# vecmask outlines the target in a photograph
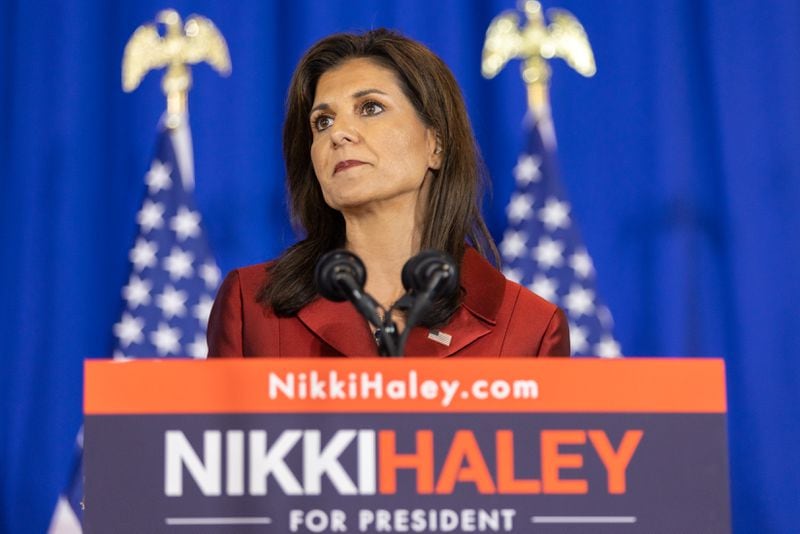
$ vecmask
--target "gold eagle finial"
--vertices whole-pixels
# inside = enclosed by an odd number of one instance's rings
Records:
[[[572,14],[564,10],[550,9],[547,13],[552,22],[546,26],[541,4],[534,0],[526,0],[523,5],[528,24],[520,28],[518,14],[514,11],[506,11],[494,18],[488,27],[482,55],[482,75],[490,79],[497,75],[511,59],[518,58],[523,60],[522,75],[528,89],[529,106],[532,112],[538,114],[548,106],[547,91],[551,71],[547,61],[555,57],[562,58],[574,69],[584,76],[591,77],[596,73],[595,61],[588,38],[581,24]]]
[[[136,89],[145,75],[151,70],[168,67],[162,81],[162,89],[167,98],[168,126],[171,119],[187,112],[187,95],[192,83],[189,65],[206,61],[224,77],[231,73],[231,64],[228,48],[224,38],[214,24],[207,18],[196,15],[190,16],[182,27],[180,14],[169,8],[158,13],[155,21],[165,26],[165,33],[163,37],[159,34],[156,24],[145,24],[136,29],[126,45],[122,65],[122,84],[125,91],[130,92]]]

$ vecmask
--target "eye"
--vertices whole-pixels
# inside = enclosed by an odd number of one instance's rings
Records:
[[[382,104],[371,100],[363,103],[361,107],[361,114],[367,116],[372,116],[377,115],[383,112],[384,108]]]
[[[323,131],[328,128],[333,124],[333,119],[331,116],[322,114],[312,119],[312,126],[315,130],[319,132]]]

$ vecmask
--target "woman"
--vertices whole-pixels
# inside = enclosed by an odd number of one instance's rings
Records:
[[[444,250],[460,263],[460,292],[439,299],[409,337],[405,354],[424,356],[568,356],[569,340],[566,318],[558,308],[502,276],[484,257],[490,253],[497,264],[497,251],[479,211],[481,164],[459,88],[447,66],[425,46],[385,29],[359,34],[340,34],[325,38],[312,47],[300,61],[290,85],[283,139],[291,213],[306,236],[274,262],[235,270],[225,278],[212,310],[208,330],[210,357],[273,356],[376,356],[378,351],[372,330],[348,302],[334,303],[318,296],[313,277],[316,261],[327,251],[344,247],[363,259],[368,274],[365,289],[386,310],[404,294],[400,273],[405,262],[422,249]],[[394,315],[401,331],[404,317]]]

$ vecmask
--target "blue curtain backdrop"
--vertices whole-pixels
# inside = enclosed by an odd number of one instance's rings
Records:
[[[498,11],[514,7],[514,0],[433,2],[429,0],[289,2],[28,0],[0,2],[0,288],[0,359],[0,532],[44,532],[59,490],[66,484],[75,435],[81,423],[82,359],[108,356],[121,307],[120,289],[128,276],[127,258],[163,102],[158,75],[150,74],[136,93],[122,94],[119,75],[123,47],[135,28],[166,6],[211,17],[229,40],[234,75],[222,80],[205,65],[194,69],[195,87],[190,96],[199,205],[221,270],[272,258],[295,239],[286,218],[280,140],[283,100],[292,69],[303,50],[320,37],[337,31],[390,26],[426,43],[449,63],[463,88],[479,142],[495,183],[484,209],[495,238],[502,236],[513,168],[521,143],[525,96],[516,64],[490,82],[479,77],[479,60],[485,28]],[[552,96],[563,179],[598,271],[599,287],[616,318],[616,332],[626,354],[724,356],[727,362],[733,518],[736,533],[796,532],[800,513],[800,312],[800,276],[795,275],[800,229],[800,66],[800,4],[795,0],[686,0],[634,1],[558,0],[581,19],[592,41],[598,65],[597,77],[586,79],[555,63]]]

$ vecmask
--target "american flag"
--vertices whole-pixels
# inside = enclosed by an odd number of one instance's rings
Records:
[[[526,119],[527,141],[514,169],[516,186],[507,208],[508,225],[500,245],[500,250],[504,263],[503,271],[506,277],[526,286],[534,292],[564,309],[570,321],[570,338],[573,355],[592,355],[606,357],[621,356],[620,346],[613,336],[613,323],[611,314],[597,294],[596,275],[591,257],[583,243],[557,172],[554,128],[548,116],[537,119],[530,113]]]
[[[115,357],[190,356],[204,359],[207,351],[205,336],[208,317],[220,279],[220,272],[210,250],[192,194],[193,182],[190,166],[179,164],[180,154],[186,152],[184,144],[189,142],[188,128],[183,121],[183,129],[163,129],[159,137],[156,155],[146,176],[147,194],[137,216],[139,232],[129,256],[132,265],[131,276],[121,292],[126,304],[121,319],[113,328],[117,343]]]
[[[122,289],[124,308],[121,318],[113,327],[115,339],[114,358],[186,356],[203,359],[207,356],[206,329],[209,314],[220,280],[220,272],[210,250],[193,197],[193,171],[191,139],[186,118],[182,117],[175,128],[160,127],[154,159],[145,177],[147,190],[141,209],[137,212],[138,234],[129,255],[131,271],[127,284]],[[72,534],[81,532],[83,474],[82,465],[82,433],[78,436],[76,462],[69,488],[60,497],[49,528],[50,534]]]

